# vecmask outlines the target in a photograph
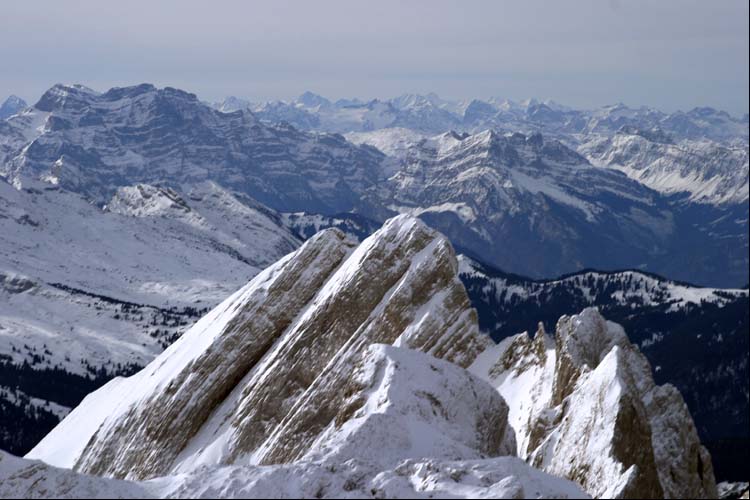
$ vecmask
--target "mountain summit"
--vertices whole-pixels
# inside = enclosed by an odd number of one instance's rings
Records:
[[[28,106],[26,102],[22,99],[14,95],[10,95],[0,106],[0,120],[5,119],[17,113]]]
[[[347,388],[347,381],[370,343],[387,343],[417,349],[467,367],[490,340],[478,333],[476,315],[457,276],[457,262],[449,242],[415,219],[403,216],[388,221],[383,228],[357,247],[336,230],[323,231],[306,242],[299,250],[270,267],[210,313],[140,373],[128,379],[116,379],[92,395],[28,455],[85,472],[140,479],[166,474],[203,463],[288,463],[314,450],[316,441],[334,420],[340,428],[361,406],[356,385]],[[490,454],[506,448],[501,409],[482,426],[498,428],[497,443],[488,448]]]

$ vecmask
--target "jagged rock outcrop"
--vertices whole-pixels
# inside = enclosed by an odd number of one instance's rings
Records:
[[[540,328],[533,340],[525,333],[507,339],[478,358],[471,368],[474,373],[488,377],[510,405],[510,421],[515,429],[519,455],[533,465],[553,474],[573,480],[595,497],[612,498],[714,498],[717,494],[709,453],[701,446],[693,421],[679,392],[671,385],[655,386],[648,361],[628,340],[623,329],[618,325],[607,321],[592,307],[575,316],[563,316],[558,322],[554,341]]]
[[[457,261],[449,242],[416,219],[402,215],[387,222],[384,227],[357,247],[336,229],[319,233],[294,252],[264,272],[201,320],[177,342],[141,372],[128,379],[117,379],[92,395],[29,455],[58,465],[93,474],[142,479],[206,463],[244,463],[273,464],[293,462],[307,453],[332,422],[344,423],[357,409],[351,398],[357,392],[348,381],[371,343],[395,344],[420,350],[466,367],[489,342],[477,330],[476,315],[457,276]]]

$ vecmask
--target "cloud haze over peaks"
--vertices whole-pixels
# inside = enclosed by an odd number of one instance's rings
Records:
[[[318,1],[226,2],[215,4],[194,1],[136,2],[3,2],[0,17],[0,98],[14,93],[32,102],[55,82],[79,82],[100,90],[146,81],[183,88],[211,101],[233,94],[255,100],[293,97],[309,89],[330,97],[390,97],[406,92],[435,92],[448,98],[501,97],[517,100],[532,96],[586,108],[621,101],[631,105],[645,104],[668,111],[710,105],[739,115],[748,111],[748,3],[736,0],[702,1],[618,1],[580,0],[562,3],[530,0],[448,2],[439,0],[399,2]]]

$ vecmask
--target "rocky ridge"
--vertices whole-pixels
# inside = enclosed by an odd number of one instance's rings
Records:
[[[352,397],[343,388],[367,346],[373,343],[391,343],[416,348],[467,367],[489,341],[477,333],[476,316],[456,275],[457,263],[449,243],[414,219],[399,216],[357,248],[336,230],[324,231],[307,241],[300,249],[265,271],[197,324],[134,379],[114,381],[87,400],[49,438],[44,440],[30,455],[42,457],[64,433],[66,425],[91,412],[87,410],[109,392],[114,396],[125,393],[121,384],[139,388],[114,406],[117,410],[100,421],[87,423],[93,438],[80,440],[77,451],[55,465],[73,466],[84,472],[143,479],[201,462],[201,454],[226,465],[244,458],[254,463],[286,463],[301,458],[332,420],[345,420],[357,410],[356,398],[349,403],[350,410],[337,418],[344,402]],[[203,442],[201,432],[216,436]]]
[[[595,498],[716,498],[717,492],[709,454],[701,445],[689,412],[679,392],[672,385],[655,386],[647,360],[628,340],[620,325],[605,321],[596,309],[590,308],[578,315],[562,317],[558,322],[554,340],[540,328],[532,340],[526,332],[506,339],[475,362],[470,371],[491,381],[509,404],[511,424],[516,432],[519,456],[545,471],[574,480]]]

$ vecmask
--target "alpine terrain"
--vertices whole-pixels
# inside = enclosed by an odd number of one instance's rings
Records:
[[[670,114],[618,105],[583,112],[553,102],[492,100],[457,102],[411,94],[388,100],[329,100],[308,92],[295,101],[255,104],[236,98],[212,105],[183,90],[144,84],[98,92],[82,85],[57,84],[32,105],[10,98],[0,120],[0,385],[0,449],[43,463],[3,455],[0,492],[10,497],[66,491],[72,495],[175,496],[581,496],[716,496],[715,480],[742,480],[747,456],[748,386],[734,382],[748,377],[748,165],[746,121],[709,108]],[[570,335],[586,337],[585,355],[567,353]],[[596,408],[592,415],[572,413],[569,404]],[[602,435],[598,442],[578,443],[580,435]],[[537,331],[539,322],[555,336],[520,334]]]
[[[687,408],[676,388],[654,385],[648,363],[618,325],[605,321],[594,308],[559,320],[555,340],[540,332],[533,343],[522,336],[496,346],[480,332],[477,317],[458,275],[459,264],[449,240],[411,216],[397,216],[359,245],[336,228],[321,231],[264,271],[206,315],[144,369],[128,378],[116,378],[90,395],[23,459],[3,455],[0,464],[0,495],[44,497],[58,491],[84,496],[107,495],[172,497],[297,496],[338,497],[534,497],[581,498],[584,494],[645,497],[717,496],[710,456],[702,446]],[[593,437],[582,447],[581,437]]]

